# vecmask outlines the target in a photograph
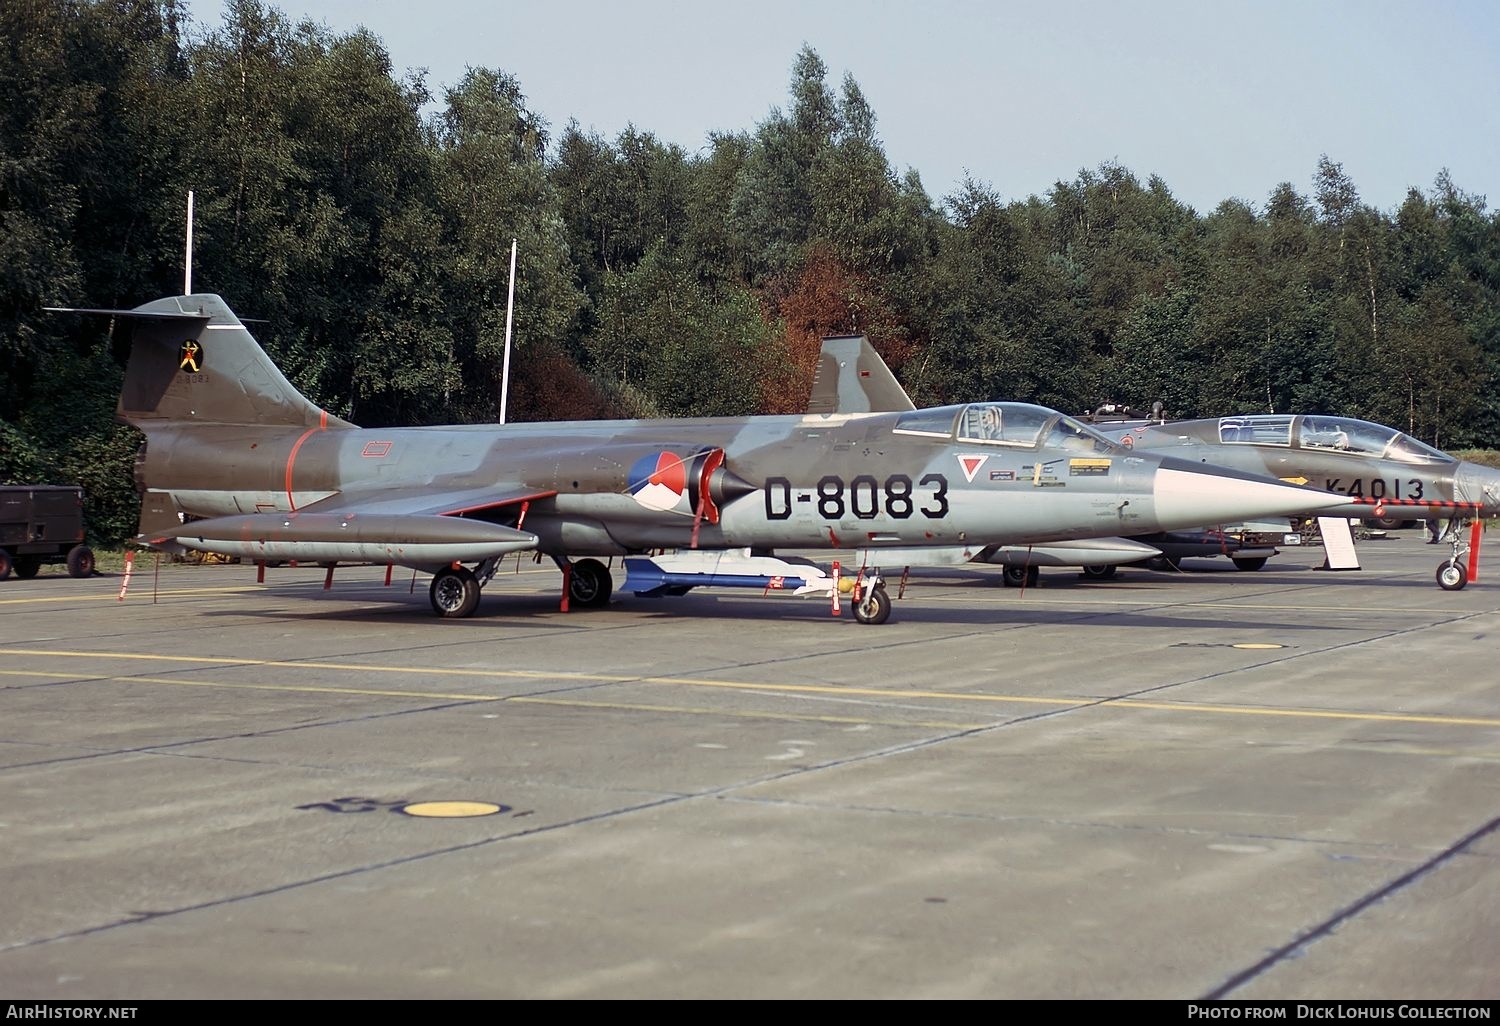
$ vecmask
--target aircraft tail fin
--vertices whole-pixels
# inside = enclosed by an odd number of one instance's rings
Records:
[[[916,409],[914,404],[866,336],[833,336],[824,338],[815,372],[808,412],[814,414],[871,412],[898,412]]]
[[[347,422],[326,413],[301,394],[285,377],[221,297],[212,293],[162,298],[132,309],[46,308],[50,311],[106,315],[133,322],[134,332],[116,419],[146,431],[155,425],[188,423],[322,427],[352,427]]]

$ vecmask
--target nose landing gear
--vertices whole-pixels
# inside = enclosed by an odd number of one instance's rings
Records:
[[[1452,549],[1450,556],[1437,567],[1435,577],[1440,589],[1451,591],[1461,590],[1476,574],[1480,526],[1479,519],[1451,523],[1447,533]]]

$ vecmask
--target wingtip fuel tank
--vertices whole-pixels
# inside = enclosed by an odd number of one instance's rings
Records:
[[[151,544],[174,543],[192,550],[230,555],[253,561],[375,562],[422,568],[485,560],[536,547],[536,535],[488,522],[449,516],[401,516],[374,514],[292,513],[279,515],[249,514],[195,520],[150,539]]]

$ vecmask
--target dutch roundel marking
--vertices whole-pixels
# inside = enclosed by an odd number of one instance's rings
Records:
[[[956,454],[956,458],[960,464],[962,471],[967,482],[972,482],[979,470],[988,459],[988,454]]]

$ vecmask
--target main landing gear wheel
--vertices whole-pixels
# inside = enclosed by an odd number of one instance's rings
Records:
[[[430,589],[430,598],[432,606],[437,615],[447,618],[459,618],[471,616],[477,608],[481,589],[475,574],[466,567],[446,567],[434,576]]]
[[[1113,580],[1117,575],[1117,567],[1113,565],[1092,565],[1082,567],[1082,576],[1087,579],[1100,580]]]
[[[1039,580],[1039,567],[1035,566],[1007,565],[1002,570],[1002,578],[1004,585],[1009,587],[1036,586]]]
[[[569,599],[571,604],[586,608],[595,608],[607,605],[612,593],[612,579],[608,568],[596,559],[583,559],[572,564],[569,580]]]
[[[1257,571],[1264,567],[1267,561],[1267,557],[1246,557],[1244,558],[1232,558],[1232,562],[1237,569],[1243,571]]]
[[[884,623],[890,617],[892,602],[884,587],[876,586],[866,587],[859,601],[853,603],[853,614],[856,621],[861,624],[878,625]]]
[[[1459,564],[1452,562],[1445,562],[1438,567],[1436,573],[1436,580],[1439,586],[1444,590],[1456,591],[1464,588],[1468,581],[1467,569]]]
[[[66,556],[66,563],[69,574],[75,578],[83,578],[91,576],[95,567],[95,558],[91,549],[84,545],[78,545],[70,549]]]

